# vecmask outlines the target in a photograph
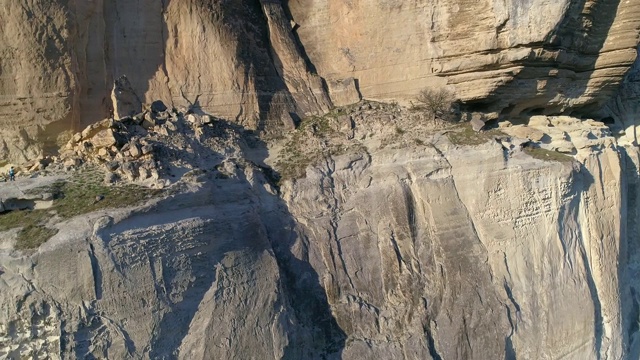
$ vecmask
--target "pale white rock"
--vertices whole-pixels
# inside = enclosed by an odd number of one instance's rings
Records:
[[[522,151],[506,156],[501,145],[494,141],[471,147],[450,144],[444,135],[424,136],[429,145],[408,147],[380,146],[371,138],[368,149],[328,157],[306,169],[306,178],[282,182],[278,197],[260,170],[233,156],[218,161],[218,173],[192,170],[169,197],[147,207],[103,211],[78,217],[59,224],[60,232],[32,255],[0,250],[0,288],[1,324],[15,330],[0,341],[2,356],[26,353],[55,357],[156,358],[192,358],[397,359],[415,358],[468,359],[525,358],[536,359],[627,359],[637,355],[637,266],[640,256],[637,249],[638,149],[622,148],[596,123],[551,118],[560,138],[596,137],[601,146],[581,149],[566,162],[536,160]],[[376,133],[395,132],[364,118],[352,130]],[[0,233],[4,250],[16,234]],[[152,169],[143,164],[141,170],[155,182]]]

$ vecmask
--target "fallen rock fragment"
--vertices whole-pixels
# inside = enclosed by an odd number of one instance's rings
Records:
[[[111,96],[114,109],[114,118],[117,120],[133,116],[141,112],[142,110],[142,105],[140,99],[134,90],[127,77],[124,75],[114,81],[114,85]]]

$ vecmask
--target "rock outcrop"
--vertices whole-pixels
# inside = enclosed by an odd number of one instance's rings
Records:
[[[104,118],[113,106],[109,97],[114,80],[126,74],[143,104],[159,99],[172,106],[188,105],[255,129],[274,131],[293,126],[301,116],[326,112],[334,102],[341,105],[362,97],[410,100],[425,86],[448,86],[470,109],[510,115],[587,113],[603,104],[616,88],[634,59],[638,41],[639,5],[632,1],[580,0],[508,2],[453,0],[437,2],[370,1],[347,2],[259,1],[148,1],[101,0],[84,2],[6,0],[0,13],[1,37],[0,83],[2,138],[0,156],[21,161],[34,158],[44,150],[54,152],[66,139],[57,138]]]
[[[493,140],[474,147],[454,146],[445,141],[423,139],[428,145],[386,149],[325,159],[317,168],[307,168],[306,177],[281,189],[291,212],[299,222],[301,235],[295,247],[300,258],[308,258],[322,282],[339,326],[344,330],[349,340],[342,354],[344,358],[511,359],[515,358],[548,359],[594,359],[601,358],[634,359],[638,357],[637,328],[637,280],[633,280],[637,261],[636,220],[637,149],[619,147],[602,123],[583,124],[577,119],[538,119],[530,125],[552,141],[544,146],[553,150],[553,140],[568,135],[577,150],[574,157],[535,160],[522,150],[509,152]]]
[[[123,118],[134,116],[142,111],[142,104],[139,97],[135,92],[126,76],[122,76],[115,80],[111,96],[111,100],[113,108],[113,115],[114,119],[119,120]]]
[[[634,65],[625,78],[625,79],[615,95],[600,112],[600,116],[608,121],[622,137],[621,138],[631,144],[638,144],[638,131],[640,108],[640,58],[637,58]]]

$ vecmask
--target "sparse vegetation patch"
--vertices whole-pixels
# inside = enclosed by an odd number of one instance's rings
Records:
[[[362,151],[361,144],[344,141],[344,134],[340,133],[341,127],[346,126],[345,119],[341,115],[346,115],[349,109],[345,108],[337,108],[322,116],[313,116],[304,119],[285,144],[280,156],[275,166],[280,176],[280,181],[305,177],[305,171],[307,167],[325,157],[343,154],[349,151]]]
[[[497,136],[505,135],[501,131],[494,129],[485,131],[477,132],[472,129],[470,124],[466,123],[457,127],[457,129],[448,133],[449,140],[453,143],[457,145],[466,146],[470,146],[479,145],[487,142],[494,139]]]
[[[56,229],[47,228],[45,225],[52,215],[48,210],[24,210],[22,211],[13,211],[0,215],[0,231],[5,231],[16,228],[22,228],[18,233],[15,248],[19,250],[33,249],[38,247],[57,233]]]
[[[548,161],[567,162],[571,162],[575,160],[573,157],[556,151],[546,150],[548,149],[529,147],[525,147],[524,152],[536,159]]]
[[[50,209],[13,211],[0,215],[0,231],[5,231],[17,228],[21,228],[17,236],[16,249],[24,250],[37,248],[57,233],[57,229],[46,226],[51,226],[50,219],[61,221],[75,216],[109,208],[121,208],[136,205],[158,194],[160,190],[149,189],[135,184],[115,185],[105,185],[101,182],[102,178],[102,172],[95,170],[81,172],[71,179],[59,181],[50,186],[31,190],[31,194],[48,193],[54,196],[53,205]]]

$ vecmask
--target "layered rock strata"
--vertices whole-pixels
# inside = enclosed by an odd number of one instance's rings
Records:
[[[449,86],[470,108],[501,112],[511,116],[523,113],[564,114],[601,106],[614,91],[635,58],[635,48],[638,43],[639,5],[633,2],[577,1],[458,1],[440,2],[360,1],[352,2],[332,1],[308,3],[300,0],[289,1],[289,8],[297,26],[296,31],[310,59],[320,75],[328,79],[353,77],[359,80],[361,92],[365,98],[411,99],[424,87]]]

